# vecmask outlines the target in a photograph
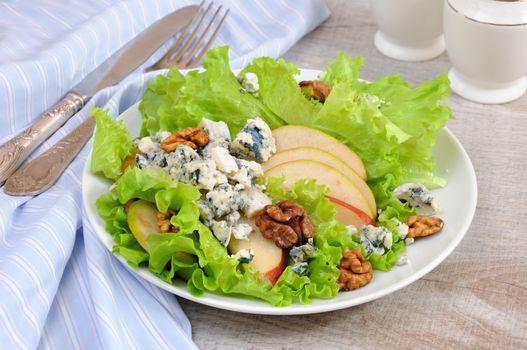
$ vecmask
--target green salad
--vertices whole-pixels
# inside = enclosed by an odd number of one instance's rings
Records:
[[[142,119],[140,137],[134,140],[122,122],[114,119],[105,110],[94,109],[92,113],[97,121],[91,161],[91,171],[114,182],[109,191],[95,202],[100,216],[104,218],[107,232],[114,238],[113,253],[123,256],[132,267],[145,266],[155,275],[170,284],[176,279],[184,280],[191,294],[198,296],[208,292],[257,298],[276,306],[285,306],[295,302],[308,303],[314,298],[335,298],[339,292],[339,265],[346,250],[358,249],[376,270],[390,271],[406,249],[406,242],[397,227],[417,212],[411,200],[402,200],[395,190],[402,184],[417,183],[430,188],[446,186],[445,179],[434,175],[435,161],[432,152],[438,133],[452,116],[451,110],[439,102],[449,97],[449,80],[444,74],[413,88],[398,75],[390,75],[373,82],[358,79],[364,59],[340,53],[317,80],[332,89],[324,101],[306,93],[296,80],[301,71],[293,64],[284,60],[265,57],[256,58],[237,75],[230,70],[227,47],[216,47],[207,52],[202,71],[192,71],[184,75],[175,68],[151,80],[139,106]],[[236,141],[253,120],[263,121],[272,130],[288,125],[298,125],[316,129],[340,141],[361,158],[367,173],[367,183],[374,196],[378,211],[374,224],[389,230],[390,244],[380,250],[366,247],[358,230],[354,230],[337,220],[337,211],[334,203],[327,198],[331,188],[316,181],[316,177],[297,180],[288,186],[284,177],[254,176],[252,187],[257,188],[275,204],[285,200],[300,204],[314,226],[315,233],[310,243],[314,250],[302,263],[306,268],[300,273],[288,256],[286,265],[274,281],[265,278],[249,264],[251,258],[236,256],[230,251],[229,238],[218,235],[217,221],[206,219],[204,199],[215,200],[208,192],[216,191],[220,185],[200,185],[164,169],[166,160],[154,166],[141,166],[141,162],[152,161],[155,156],[140,153],[143,148],[158,148],[164,138],[185,128],[196,128],[205,122],[226,124],[231,137]],[[138,201],[160,213],[172,213],[166,216],[167,227],[177,229],[167,232],[151,232],[139,239],[130,223],[131,208]],[[233,158],[241,169],[241,165],[251,165],[238,152]],[[256,77],[257,87],[246,84],[247,77]],[[235,186],[227,175],[231,187],[243,192],[240,179]],[[204,159],[206,150],[198,147],[195,153]],[[234,193],[220,199],[224,204],[232,200]],[[189,150],[184,156],[192,159],[194,153]],[[256,151],[251,156],[261,161]]]

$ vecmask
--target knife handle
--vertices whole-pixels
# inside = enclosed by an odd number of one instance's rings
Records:
[[[96,117],[88,117],[88,119],[81,124],[74,130],[58,142],[51,148],[22,167],[9,177],[5,183],[4,190],[5,194],[22,196],[27,195],[36,195],[46,190],[53,185],[91,137],[96,123]]]
[[[69,92],[64,98],[45,112],[39,120],[6,143],[0,146],[0,186],[4,183],[7,178],[17,169],[28,156],[52,134],[83,107],[89,99],[87,97],[75,92]]]

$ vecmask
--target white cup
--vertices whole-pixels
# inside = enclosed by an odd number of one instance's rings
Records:
[[[376,33],[374,41],[376,47],[382,54],[395,59],[407,61],[421,61],[431,59],[440,55],[445,49],[442,26],[443,0],[370,0],[370,6],[379,29]]]
[[[446,0],[444,11],[444,28],[447,50],[452,66],[449,75],[452,90],[462,97],[479,103],[494,104],[509,102],[522,96],[527,91],[527,1],[466,0]]]

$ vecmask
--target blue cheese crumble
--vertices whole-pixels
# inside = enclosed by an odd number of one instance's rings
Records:
[[[313,238],[309,238],[306,244],[299,246],[292,247],[289,253],[290,256],[294,263],[302,262],[306,262],[309,259],[315,256],[315,249],[314,245]]]
[[[315,249],[314,245],[313,238],[309,238],[306,244],[299,246],[294,247],[290,250],[289,254],[293,262],[292,269],[295,273],[301,276],[307,275],[308,271],[308,265],[307,261],[315,256]]]
[[[276,145],[269,126],[260,118],[249,119],[247,123],[231,143],[230,146],[231,152],[239,157],[251,160],[266,161],[276,152]]]
[[[395,231],[398,235],[400,239],[405,239],[408,234],[409,226],[406,224],[400,221],[396,218],[392,218],[391,220],[396,224],[395,229]]]
[[[214,235],[226,247],[233,235],[236,239],[247,239],[252,231],[251,226],[240,220],[242,215],[251,218],[266,205],[271,204],[271,200],[264,192],[265,186],[257,184],[257,178],[263,176],[263,168],[255,160],[266,160],[276,149],[270,128],[264,121],[258,118],[249,120],[233,142],[226,123],[203,119],[198,127],[208,134],[209,142],[204,148],[193,149],[185,145],[180,145],[172,152],[165,152],[159,144],[173,133],[162,131],[153,136],[135,139],[135,143],[139,150],[136,159],[137,166],[142,169],[156,168],[165,171],[177,181],[197,186],[201,190],[202,196],[197,202],[201,220],[210,227]]]
[[[216,146],[210,149],[210,155],[216,164],[216,167],[222,172],[230,175],[238,173],[239,169],[238,165],[235,158],[229,154],[229,152],[225,147]]]
[[[203,118],[198,127],[208,134],[209,141],[208,145],[221,146],[228,146],[231,140],[230,132],[226,123],[222,121],[217,122]]]
[[[398,258],[396,262],[396,265],[400,266],[404,265],[408,263],[408,257],[406,253],[402,253]]]
[[[213,214],[214,217],[219,218],[234,211],[240,210],[240,195],[238,192],[234,191],[232,186],[228,184],[223,184],[207,192],[205,196],[208,205]]]
[[[243,190],[240,194],[242,204],[241,207],[245,215],[249,218],[253,217],[267,205],[270,205],[272,202],[269,196],[268,196],[257,187],[254,187]]]
[[[230,225],[225,221],[212,221],[211,228],[214,235],[225,247],[227,246],[230,240],[231,236],[232,226]]]
[[[253,73],[249,72],[246,72],[244,76],[238,77],[238,79],[243,89],[248,92],[254,94],[258,92],[259,90],[259,84],[257,75]]]
[[[301,262],[293,264],[291,268],[293,272],[297,273],[300,277],[301,276],[307,275],[309,269],[308,268],[308,263],[306,262]]]
[[[407,183],[402,185],[401,185],[394,190],[394,195],[403,202],[407,202],[411,207],[415,208],[418,215],[429,216],[435,214],[436,211],[440,210],[436,202],[431,193],[424,185],[416,183]]]
[[[240,262],[238,263],[249,263],[253,260],[254,256],[254,255],[250,249],[241,249],[241,250],[236,253],[237,254],[232,254],[231,257],[236,259]]]
[[[389,230],[382,226],[376,227],[371,225],[367,225],[362,228],[360,235],[360,239],[361,243],[365,249],[368,254],[375,253],[382,255],[385,251],[385,249],[389,250],[392,246],[392,234]]]
[[[241,223],[233,227],[232,232],[232,234],[236,239],[241,240],[248,240],[248,238],[252,232],[253,231],[252,227],[248,224]]]

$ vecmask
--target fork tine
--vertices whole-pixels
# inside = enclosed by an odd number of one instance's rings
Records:
[[[201,18],[200,18],[198,23],[190,35],[185,41],[183,45],[178,50],[176,55],[170,59],[173,62],[177,63],[181,58],[184,53],[192,42],[196,35],[204,20],[211,9],[212,7],[212,3],[210,3],[207,8],[202,14]]]
[[[212,44],[214,40],[217,36],[224,23],[224,22],[228,15],[230,10],[228,9],[227,9],[216,29],[205,45],[203,46],[201,50],[194,59],[193,59],[191,64],[186,67],[187,68],[193,68],[197,67],[203,56]],[[189,56],[192,57],[192,55]]]
[[[187,66],[187,65],[194,55],[196,51],[204,41],[204,40],[210,29],[212,25],[216,20],[223,7],[223,6],[220,5],[218,9],[216,11],[214,15],[201,35],[198,39],[194,41],[193,45],[189,48],[190,52],[186,53],[185,52],[185,57],[182,57],[181,61],[178,62],[178,65]]]
[[[176,41],[172,46],[165,54],[161,59],[162,60],[166,58],[169,59],[180,46],[181,43],[183,39],[187,34],[192,25],[198,16],[202,11],[206,0],[202,0],[202,1],[199,6],[192,18],[181,33]]]

